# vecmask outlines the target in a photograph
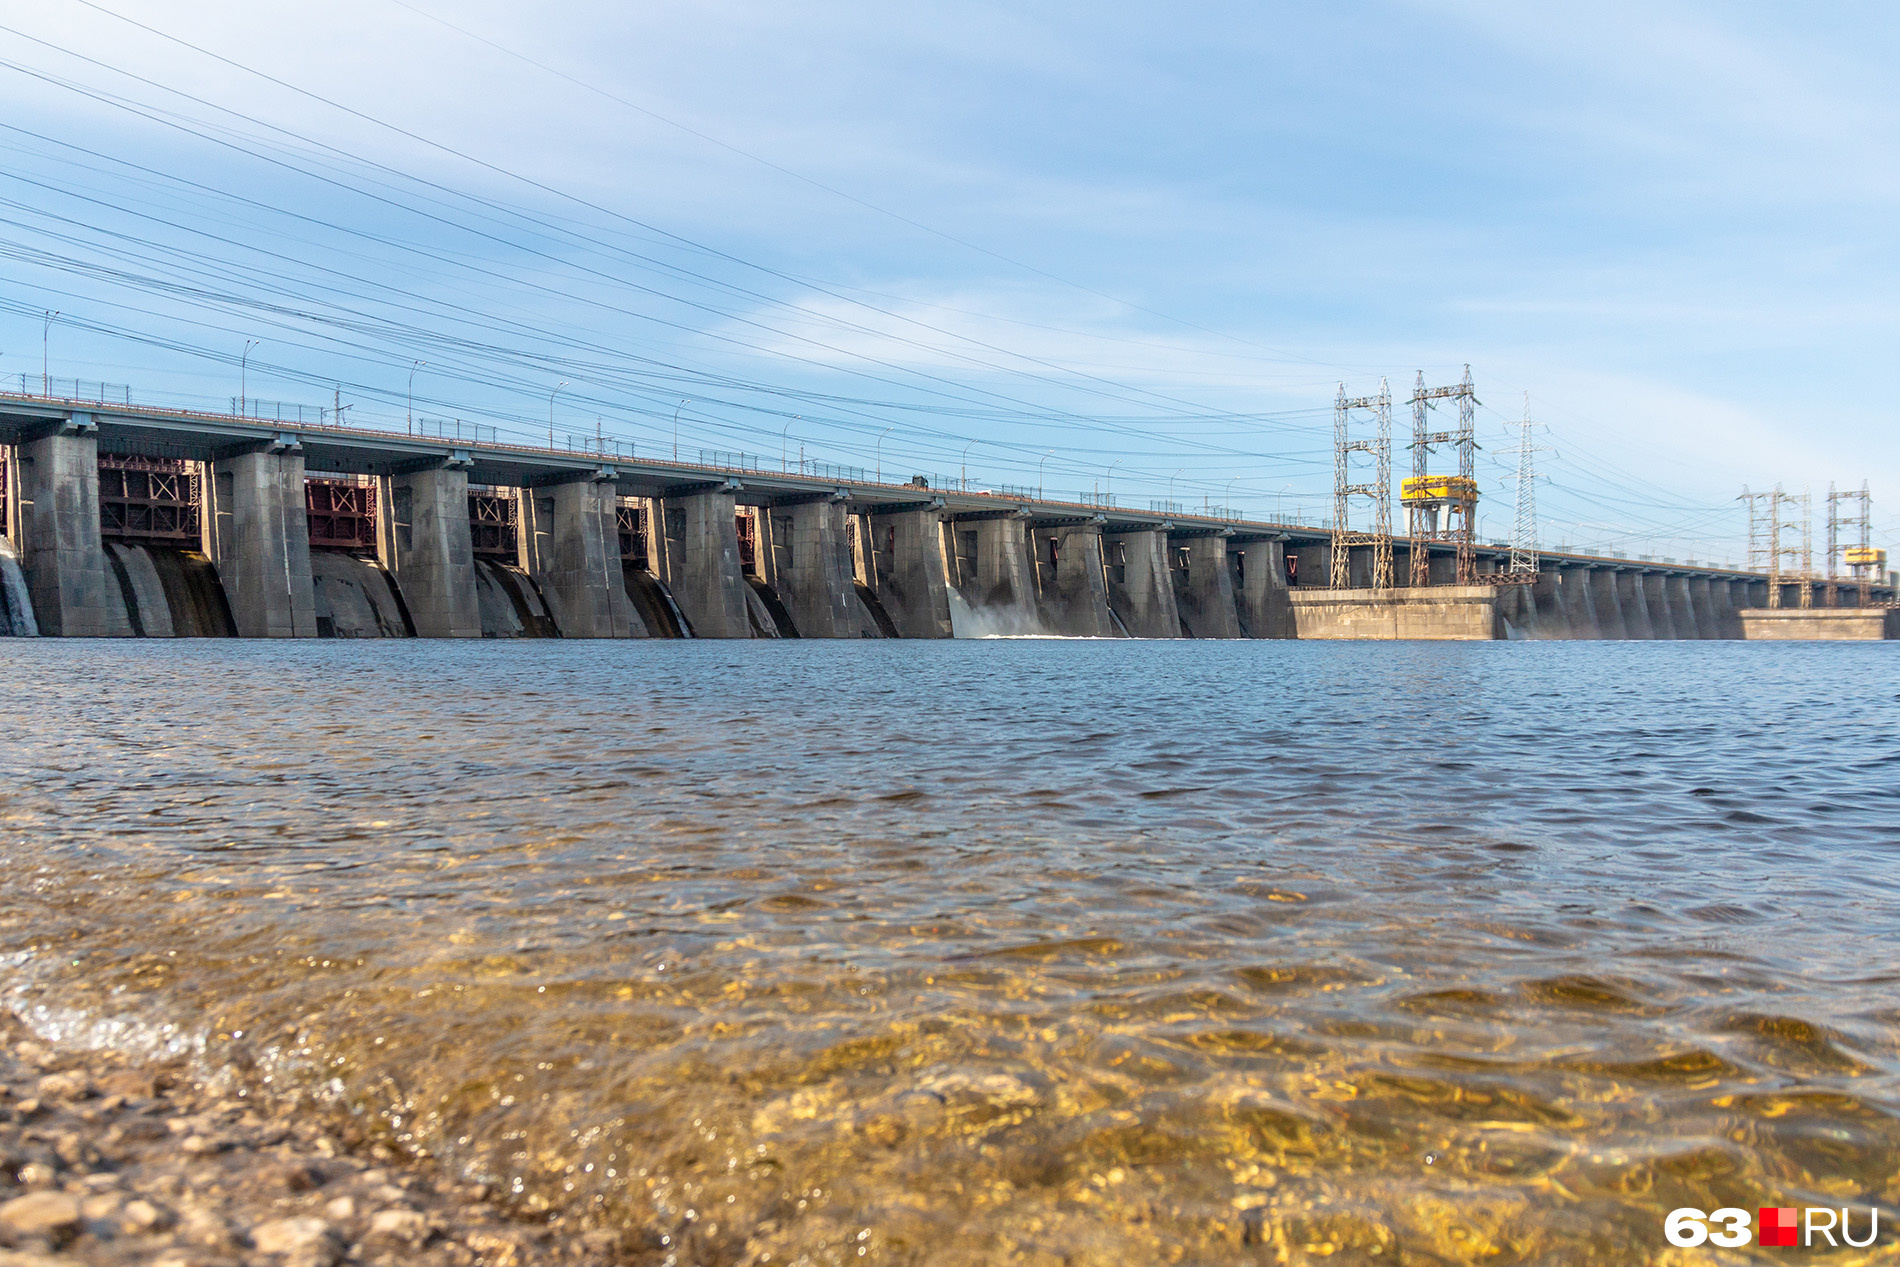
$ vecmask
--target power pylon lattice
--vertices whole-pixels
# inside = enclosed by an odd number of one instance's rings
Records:
[[[1393,585],[1393,560],[1390,515],[1391,466],[1391,399],[1388,382],[1382,378],[1378,396],[1348,398],[1342,382],[1336,398],[1334,434],[1335,460],[1334,520],[1329,576],[1330,588],[1351,588],[1351,547],[1370,544],[1373,553],[1372,588],[1389,590]],[[1355,497],[1372,502],[1373,528],[1368,534],[1351,530],[1351,507]],[[1372,411],[1377,437],[1372,440],[1351,440],[1351,416],[1354,411]],[[1354,452],[1371,455],[1376,470],[1371,483],[1354,483],[1351,456]]]
[[[1430,584],[1429,552],[1432,541],[1452,541],[1456,555],[1456,584],[1476,584],[1475,513],[1478,491],[1475,476],[1475,392],[1468,364],[1458,384],[1427,389],[1422,371],[1418,373],[1411,402],[1413,414],[1412,475],[1401,484],[1401,501],[1407,511],[1409,542],[1409,585],[1419,588]],[[1456,445],[1460,470],[1456,477],[1430,475],[1429,458],[1435,446],[1442,444]],[[1427,415],[1442,400],[1456,400],[1460,411],[1457,430],[1429,431]]]
[[[1782,606],[1781,586],[1792,581],[1798,585],[1798,607],[1812,607],[1812,527],[1811,496],[1806,490],[1799,496],[1787,494],[1778,483],[1768,495],[1770,511],[1768,518],[1768,605],[1775,610]],[[1784,529],[1798,535],[1799,544],[1782,545]],[[1784,559],[1795,564],[1791,569],[1783,567]]]
[[[1748,545],[1747,570],[1751,572],[1762,572],[1768,570],[1766,535],[1766,524],[1758,506],[1759,502],[1768,498],[1771,494],[1751,492],[1746,485],[1738,500],[1745,501],[1748,517]]]
[[[1827,552],[1828,602],[1831,606],[1836,600],[1837,558],[1845,564],[1857,583],[1858,593],[1857,606],[1866,607],[1872,603],[1871,587],[1879,570],[1885,565],[1885,551],[1875,549],[1871,544],[1871,499],[1867,484],[1864,480],[1860,489],[1837,492],[1830,483]],[[1841,539],[1841,529],[1858,528],[1857,541],[1851,544]],[[1852,513],[1842,514],[1840,508],[1843,503],[1854,506]]]
[[[1533,443],[1534,425],[1530,410],[1529,393],[1526,392],[1518,446],[1514,451],[1518,460],[1515,475],[1515,510],[1508,568],[1505,576],[1514,580],[1535,579],[1539,569],[1535,491],[1535,454],[1549,449]]]

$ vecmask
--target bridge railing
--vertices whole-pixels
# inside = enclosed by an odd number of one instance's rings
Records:
[[[77,379],[38,376],[22,373],[18,377],[20,395],[80,403],[131,405],[131,391],[129,385]]]
[[[632,459],[637,456],[634,442],[599,436],[591,436],[570,434],[567,438],[569,450],[602,456]]]
[[[498,429],[493,426],[469,422],[459,419],[450,419],[418,417],[415,422],[416,434],[420,436],[493,444],[498,442]]]

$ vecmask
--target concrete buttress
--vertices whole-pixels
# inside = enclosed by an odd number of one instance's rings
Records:
[[[853,638],[860,635],[848,509],[843,497],[829,497],[769,510],[773,571],[768,578],[785,602],[799,636],[809,638]]]
[[[1236,603],[1246,634],[1254,638],[1293,638],[1295,633],[1284,567],[1284,548],[1281,542],[1255,540],[1229,545],[1229,559],[1236,567]]]
[[[1167,534],[1157,529],[1113,533],[1106,536],[1109,603],[1130,636],[1141,638],[1181,638],[1181,621],[1167,555]]]
[[[465,468],[437,466],[390,475],[382,512],[386,522],[381,537],[384,565],[397,584],[419,637],[472,638],[483,636],[474,564],[468,506],[468,481]]]
[[[1658,639],[1673,640],[1683,636],[1677,627],[1666,576],[1645,573],[1640,579],[1640,586],[1651,623],[1653,636]]]
[[[1620,601],[1626,638],[1634,640],[1650,640],[1657,636],[1648,608],[1641,576],[1633,572],[1617,572],[1615,576],[1615,587]]]
[[[976,532],[975,573],[972,581],[960,589],[974,612],[979,612],[998,633],[1029,634],[1044,632],[1037,608],[1037,591],[1025,517],[1012,515],[978,520],[973,525],[959,520],[955,526],[957,532]]]
[[[521,557],[545,600],[557,629],[566,638],[621,638],[647,635],[627,595],[619,550],[616,485],[608,479],[584,478],[522,489],[519,511]]]
[[[299,446],[275,446],[214,460],[206,492],[209,547],[225,592],[236,631],[239,637],[316,637],[315,597],[309,547],[304,458]]]
[[[1669,602],[1672,622],[1677,638],[1699,640],[1702,636],[1689,587],[1689,578],[1682,576],[1672,576],[1665,579],[1665,589]]]
[[[1622,640],[1630,637],[1624,619],[1624,610],[1616,582],[1617,572],[1593,568],[1589,573],[1593,609],[1597,621],[1598,637],[1608,640]]]
[[[668,586],[697,638],[745,639],[754,636],[748,609],[750,590],[744,574],[737,535],[735,488],[725,487],[665,499],[663,512],[666,519]]]
[[[1032,534],[1043,624],[1052,631],[1070,637],[1112,637],[1120,636],[1108,607],[1101,526],[1100,524],[1060,525],[1035,529]]]
[[[1176,596],[1181,620],[1195,638],[1235,639],[1247,636],[1241,626],[1234,595],[1232,571],[1227,559],[1227,543],[1224,535],[1205,535],[1178,540],[1170,537],[1170,548],[1185,550],[1186,567]]]
[[[943,542],[943,517],[941,509],[930,507],[869,516],[865,521],[865,537],[874,561],[872,586],[901,638],[949,638],[954,636]]]
[[[101,636],[131,632],[123,617],[112,620],[112,605],[118,602],[116,582],[108,586],[108,567],[101,538],[96,434],[87,424],[66,424],[55,433],[23,442],[18,448],[17,536],[22,566],[40,632],[50,636]]]

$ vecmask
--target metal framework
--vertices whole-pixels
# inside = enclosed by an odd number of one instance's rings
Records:
[[[345,478],[307,477],[305,483],[307,528],[311,548],[336,550],[359,554],[373,554],[376,548],[376,489],[369,481]]]
[[[1745,501],[1748,517],[1748,542],[1747,571],[1760,572],[1768,570],[1765,520],[1758,507],[1758,503],[1769,498],[1772,494],[1751,492],[1746,485],[1738,500]]]
[[[1534,578],[1539,570],[1535,497],[1535,454],[1540,447],[1533,444],[1533,422],[1530,411],[1529,395],[1526,391],[1524,412],[1517,451],[1518,462],[1515,477],[1515,510],[1508,569],[1508,575],[1514,578]]]
[[[101,536],[114,539],[144,541],[196,548],[201,545],[201,484],[197,464],[178,459],[155,458],[102,452],[97,458]]]
[[[1456,549],[1456,584],[1476,584],[1475,511],[1478,493],[1475,477],[1475,392],[1468,364],[1458,384],[1427,389],[1422,371],[1418,373],[1411,403],[1413,413],[1412,476],[1401,485],[1401,500],[1408,514],[1410,586],[1422,587],[1430,584],[1429,551],[1431,541],[1453,541]],[[1429,473],[1429,457],[1436,444],[1456,445],[1460,468],[1457,477],[1432,477]],[[1428,431],[1427,413],[1442,400],[1456,400],[1460,411],[1456,431]]]
[[[477,556],[512,563],[518,560],[517,514],[519,499],[509,491],[496,490],[484,492],[471,491],[468,495],[468,514],[470,525],[472,551]]]
[[[1831,483],[1828,495],[1827,588],[1829,606],[1836,601],[1837,562],[1844,561],[1855,580],[1859,591],[1857,605],[1864,607],[1871,605],[1871,586],[1878,569],[1884,562],[1884,554],[1871,546],[1871,500],[1868,484],[1864,480],[1860,489],[1837,492]],[[1841,540],[1841,529],[1858,528],[1857,541],[1851,544]],[[1853,513],[1843,514],[1840,508],[1843,503],[1855,506]]]
[[[1771,509],[1768,521],[1769,558],[1768,601],[1770,608],[1781,608],[1781,585],[1791,582],[1798,584],[1798,606],[1807,609],[1813,604],[1812,529],[1811,496],[1806,490],[1799,496],[1786,494],[1778,483],[1768,496]],[[1781,545],[1783,529],[1798,531],[1800,544]],[[1793,560],[1798,566],[1787,570],[1783,567],[1783,559]],[[1798,518],[1787,518],[1798,511]]]
[[[1372,586],[1379,590],[1393,587],[1393,562],[1391,524],[1391,397],[1388,382],[1382,378],[1378,396],[1348,398],[1342,382],[1336,398],[1334,433],[1335,465],[1334,514],[1329,582],[1332,589],[1350,588],[1350,551],[1354,545],[1370,545],[1373,551]],[[1370,533],[1356,533],[1350,529],[1350,509],[1355,496],[1372,502],[1374,526]],[[1377,436],[1375,440],[1350,440],[1350,421],[1353,410],[1373,411]],[[1372,456],[1376,470],[1373,482],[1353,484],[1350,454],[1357,452]]]
[[[622,498],[616,508],[620,555],[622,560],[643,568],[649,568],[647,525],[647,513],[645,505]]]

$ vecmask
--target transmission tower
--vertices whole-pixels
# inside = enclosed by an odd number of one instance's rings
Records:
[[[1786,579],[1798,584],[1798,605],[1802,608],[1812,607],[1812,529],[1811,496],[1806,490],[1799,496],[1786,494],[1778,483],[1768,496],[1771,509],[1768,521],[1769,607],[1781,608],[1781,586]],[[1782,545],[1783,529],[1798,531],[1799,544]],[[1795,567],[1783,569],[1784,558],[1794,563]],[[1798,513],[1798,518],[1787,517]]]
[[[1422,371],[1417,376],[1412,404],[1414,428],[1412,476],[1401,484],[1401,501],[1407,511],[1410,542],[1410,585],[1420,588],[1429,584],[1429,542],[1448,539],[1456,543],[1456,584],[1476,584],[1474,525],[1478,492],[1475,477],[1475,396],[1469,365],[1458,384],[1427,389]],[[1458,477],[1434,477],[1429,474],[1429,455],[1438,444],[1455,444],[1459,457]],[[1459,423],[1456,431],[1428,431],[1427,411],[1447,399],[1459,402]]]
[[[1544,451],[1544,447],[1533,444],[1533,423],[1530,412],[1529,393],[1526,393],[1519,443],[1515,451],[1518,459],[1517,470],[1514,477],[1516,500],[1513,532],[1507,576],[1512,579],[1534,580],[1539,570],[1535,497],[1535,452]]]
[[[1829,500],[1828,550],[1829,602],[1833,602],[1837,549],[1856,580],[1859,592],[1857,605],[1864,607],[1871,605],[1871,586],[1875,575],[1885,562],[1885,552],[1871,547],[1871,500],[1867,484],[1864,480],[1861,489],[1836,493],[1830,483]],[[1840,529],[1858,528],[1857,543],[1849,544],[1839,540]],[[1840,514],[1839,507],[1842,502],[1855,507],[1852,513]]]
[[[1747,570],[1751,572],[1766,571],[1768,567],[1767,548],[1765,541],[1765,524],[1759,512],[1757,502],[1770,497],[1768,493],[1752,493],[1746,485],[1739,499],[1746,503],[1748,516],[1748,553]]]
[[[1350,548],[1356,544],[1373,546],[1373,588],[1388,589],[1394,584],[1390,512],[1391,458],[1391,400],[1388,382],[1383,378],[1378,396],[1349,398],[1342,382],[1336,398],[1334,434],[1335,448],[1334,520],[1329,582],[1332,589],[1350,588]],[[1354,533],[1350,528],[1350,507],[1355,496],[1372,502],[1374,525],[1372,533]],[[1355,410],[1373,411],[1376,425],[1376,440],[1350,440],[1350,415]],[[1353,484],[1350,456],[1355,451],[1373,456],[1376,472],[1374,483]]]

